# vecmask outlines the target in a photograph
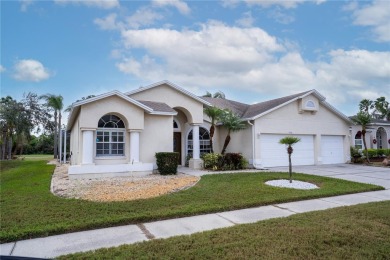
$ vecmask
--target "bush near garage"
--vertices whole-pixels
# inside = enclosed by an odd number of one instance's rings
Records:
[[[239,170],[244,169],[248,166],[248,162],[247,161],[242,155],[243,154],[235,153],[227,153],[223,155],[218,153],[210,153],[202,155],[202,158],[204,162],[204,168],[207,169],[218,171]]]
[[[179,153],[175,152],[160,152],[155,154],[157,167],[158,167],[158,170],[161,175],[172,175],[177,173],[178,163]]]

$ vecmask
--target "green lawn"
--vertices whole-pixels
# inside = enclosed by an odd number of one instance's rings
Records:
[[[18,159],[32,161],[37,161],[41,160],[48,161],[53,160],[53,154],[50,155],[46,154],[33,154],[29,155],[22,155],[18,156]]]
[[[389,259],[390,253],[390,201],[386,201],[332,209],[295,215],[285,218],[264,221],[190,235],[149,241],[136,244],[65,256],[59,259]]]
[[[244,208],[277,203],[366,191],[384,189],[378,186],[356,183],[329,178],[299,174],[294,174],[294,179],[313,182],[322,188],[314,190],[299,190],[271,187],[263,183],[268,180],[288,177],[286,173],[250,173],[224,174],[204,176],[197,185],[187,190],[151,199],[123,202],[102,203],[60,198],[53,195],[49,191],[52,172],[55,166],[47,164],[43,161],[16,160],[1,162],[1,188],[0,195],[1,221],[0,242],[4,242],[76,231],[163,219]]]

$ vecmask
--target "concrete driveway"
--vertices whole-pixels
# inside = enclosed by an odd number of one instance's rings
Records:
[[[293,172],[296,172],[309,174],[336,178],[358,182],[364,183],[368,183],[377,185],[382,186],[387,189],[390,189],[390,168],[367,166],[362,165],[344,164],[337,164],[335,165],[327,165],[305,166],[293,166]],[[288,167],[272,167],[267,171],[277,171],[288,172]]]

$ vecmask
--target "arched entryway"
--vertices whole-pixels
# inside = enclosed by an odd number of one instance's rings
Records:
[[[386,131],[383,127],[379,127],[376,132],[376,135],[377,149],[386,149],[388,148],[387,135]]]

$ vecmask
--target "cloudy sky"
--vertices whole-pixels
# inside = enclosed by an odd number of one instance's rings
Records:
[[[23,0],[19,1],[1,1],[1,96],[10,95],[18,100],[27,92],[62,94],[66,106],[84,96],[115,90],[125,92],[163,80],[168,80],[199,95],[209,92],[223,91],[228,98],[250,104],[312,89],[316,89],[327,98],[328,102],[347,115],[356,114],[359,100],[364,98],[375,99],[381,95],[390,100],[390,1],[310,1],[298,0],[284,1],[272,0],[266,1],[232,0],[210,1],[190,1],[174,0],[170,1],[68,0],[40,1]]]

